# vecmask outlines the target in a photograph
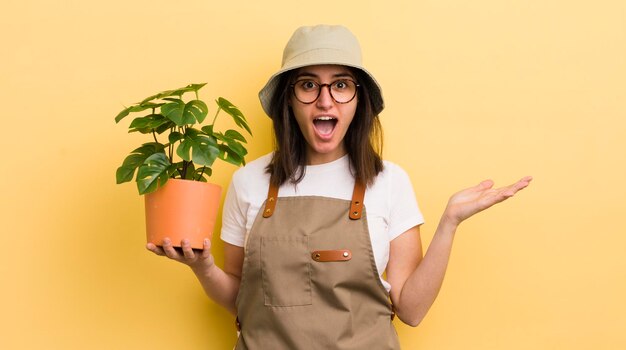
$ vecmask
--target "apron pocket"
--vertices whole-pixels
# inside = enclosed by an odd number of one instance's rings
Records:
[[[310,254],[308,248],[308,237],[261,237],[261,261],[262,283],[264,295],[264,305],[269,306],[300,306],[312,304],[311,287],[311,277]]]

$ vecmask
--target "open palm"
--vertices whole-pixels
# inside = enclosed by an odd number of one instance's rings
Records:
[[[475,186],[468,188],[456,193],[450,198],[444,215],[454,223],[458,225],[463,221],[475,214],[507,199],[513,196],[519,191],[527,187],[532,179],[529,175],[508,186],[493,189],[494,182],[491,180],[486,180]]]

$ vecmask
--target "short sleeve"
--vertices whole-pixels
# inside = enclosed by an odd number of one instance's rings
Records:
[[[242,200],[238,195],[234,179],[230,184],[225,198],[222,217],[221,240],[230,244],[241,247],[244,245],[244,241],[246,230],[246,208],[241,207]]]
[[[419,208],[412,184],[408,175],[402,168],[394,164],[389,164],[390,171],[389,198],[389,209],[390,207],[388,226],[388,235],[390,241],[394,239],[411,228],[424,223],[423,216]]]

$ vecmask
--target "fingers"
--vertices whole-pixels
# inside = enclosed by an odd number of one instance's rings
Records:
[[[210,254],[211,243],[209,239],[207,238],[205,238],[203,242],[203,246],[202,257],[205,259],[209,258]]]
[[[190,242],[188,239],[184,239],[181,241],[181,245],[184,257],[188,260],[192,260],[195,259],[195,254],[192,249],[191,246]]]
[[[185,239],[181,240],[181,249],[176,249],[173,245],[171,239],[167,238],[164,238],[162,247],[157,246],[153,243],[147,243],[146,248],[157,255],[166,256],[171,259],[188,264],[194,263],[200,259],[208,259],[211,255],[210,251],[211,243],[209,239],[205,238],[203,242],[203,248],[201,253],[197,252],[194,252],[189,239]]]
[[[164,249],[162,249],[154,244],[155,243],[147,243],[146,246],[147,249],[155,254],[160,256],[164,256],[165,254],[163,250]]]
[[[482,191],[490,188],[493,187],[494,183],[492,180],[488,179],[481,182],[476,186],[473,188],[478,191]]]
[[[170,258],[171,259],[178,260],[182,260],[182,258],[179,253],[175,250],[170,239],[168,238],[164,238],[163,243],[163,248],[162,248],[166,256]]]
[[[504,188],[502,192],[505,197],[507,198],[511,197],[516,193],[521,190],[527,187],[532,180],[532,176],[526,176],[515,183],[511,185]]]

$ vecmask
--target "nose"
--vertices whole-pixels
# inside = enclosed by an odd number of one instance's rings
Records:
[[[334,102],[330,92],[330,85],[324,85],[320,86],[320,94],[317,100],[316,101],[316,106],[321,109],[328,109],[332,107],[333,102]]]

